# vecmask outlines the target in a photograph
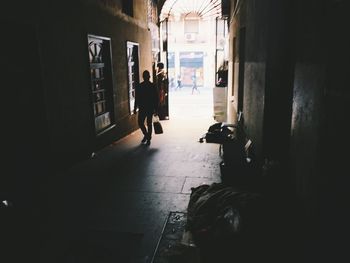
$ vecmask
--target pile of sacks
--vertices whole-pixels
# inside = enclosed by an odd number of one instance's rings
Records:
[[[257,193],[241,191],[235,191],[233,188],[222,183],[214,183],[210,185],[205,184],[191,189],[192,190],[187,210],[188,213],[186,229],[191,232],[195,244],[207,254],[205,257],[208,261],[211,249],[211,256],[215,256],[216,261],[219,255],[228,254],[237,259],[240,253],[246,254],[249,251],[257,252],[259,247],[261,253],[263,249],[262,243],[268,233],[271,220],[269,217],[269,211],[267,203],[265,199],[261,194]]]

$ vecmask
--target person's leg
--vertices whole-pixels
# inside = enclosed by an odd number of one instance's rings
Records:
[[[148,137],[148,133],[144,124],[146,117],[147,116],[145,112],[139,111],[138,120],[138,124],[144,136],[144,139],[143,137],[142,142],[146,142],[146,140]]]
[[[147,142],[149,145],[152,137],[152,130],[153,132],[152,128],[153,122],[152,123],[153,113],[149,113],[148,115],[147,113]]]

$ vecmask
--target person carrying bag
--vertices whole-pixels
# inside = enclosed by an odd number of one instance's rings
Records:
[[[134,114],[136,114],[139,108],[138,117],[138,124],[144,136],[140,144],[144,144],[148,146],[151,144],[153,115],[155,113],[157,113],[159,103],[157,89],[155,85],[150,81],[150,74],[148,70],[143,71],[143,77],[144,81],[137,85],[135,91],[135,95]],[[147,124],[147,128],[145,125],[145,119]]]

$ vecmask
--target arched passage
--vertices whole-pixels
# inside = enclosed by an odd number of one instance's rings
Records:
[[[217,77],[216,73],[218,68],[225,66],[225,38],[227,35],[227,29],[221,19],[221,1],[207,1],[209,0],[195,1],[169,0],[161,3],[159,19],[160,23],[160,59],[166,66],[168,75],[169,89],[169,114],[171,119],[177,119],[190,118],[194,120],[205,119],[212,122],[215,120],[220,121],[224,121],[225,103],[220,104],[222,115],[218,116],[218,111],[215,102],[219,96],[221,102],[226,100],[226,91],[225,87],[218,89],[216,87]],[[221,52],[217,52],[219,46]]]

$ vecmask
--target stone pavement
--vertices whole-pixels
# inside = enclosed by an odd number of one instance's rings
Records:
[[[190,89],[170,92],[170,120],[161,121],[165,134],[154,135],[150,146],[139,145],[142,138],[140,130],[131,134],[96,153],[96,157],[78,164],[63,174],[58,175],[51,183],[53,193],[48,201],[53,208],[50,217],[51,219],[46,227],[49,234],[46,242],[43,257],[56,257],[69,251],[72,240],[84,232],[92,230],[111,232],[122,232],[142,234],[141,244],[138,253],[140,262],[150,262],[163,228],[166,219],[170,211],[186,211],[191,188],[204,183],[220,182],[220,167],[219,144],[199,143],[198,139],[206,132],[209,126],[215,122],[212,117],[212,96],[211,89],[202,89],[200,94],[192,94]]]

